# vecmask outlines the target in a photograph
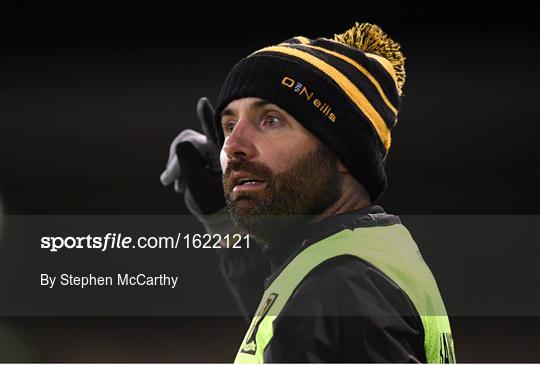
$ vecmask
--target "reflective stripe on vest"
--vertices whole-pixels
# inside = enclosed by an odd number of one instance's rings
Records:
[[[401,223],[387,226],[361,227],[343,230],[308,247],[298,254],[282,271],[265,291],[260,304],[235,359],[235,363],[263,363],[264,351],[271,340],[273,335],[272,323],[279,314],[297,287],[311,271],[326,260],[343,255],[353,255],[373,265],[403,290],[415,307],[420,316],[424,331],[424,347],[427,361],[431,363],[455,363],[455,358],[450,325],[445,308],[434,277],[421,256],[417,247],[408,230]]]

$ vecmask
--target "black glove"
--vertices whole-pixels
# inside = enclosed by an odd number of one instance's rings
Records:
[[[161,180],[165,187],[174,181],[176,193],[184,193],[186,204],[191,212],[197,216],[213,214],[226,208],[222,183],[222,173],[219,160],[219,150],[217,144],[217,138],[213,124],[213,108],[207,98],[201,98],[197,105],[197,115],[204,134],[188,129],[181,132],[172,142],[166,170],[161,174]]]

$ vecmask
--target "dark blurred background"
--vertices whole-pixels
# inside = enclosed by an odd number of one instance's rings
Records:
[[[200,95],[215,100],[224,77],[234,63],[256,49],[297,35],[330,37],[360,21],[375,22],[400,43],[407,58],[405,94],[388,161],[389,188],[380,202],[387,211],[399,214],[446,215],[536,215],[540,214],[539,138],[539,66],[538,17],[531,2],[508,1],[487,5],[464,1],[434,2],[421,5],[402,3],[227,2],[217,4],[189,1],[138,6],[124,2],[99,6],[91,1],[67,4],[18,2],[0,6],[0,193],[5,214],[186,214],[182,199],[159,183],[171,140],[184,128],[199,129],[194,106]],[[137,318],[5,318],[4,324],[19,334],[23,361],[118,362],[215,362],[232,361],[247,326],[241,318],[167,317]],[[540,362],[540,322],[538,317],[506,317],[457,317],[452,320],[459,362]],[[426,258],[433,268],[460,262],[466,251],[431,249]],[[508,262],[506,267],[489,269],[512,271],[512,266],[538,263],[539,251],[533,241],[520,252],[525,262]],[[526,279],[538,290],[538,276]]]

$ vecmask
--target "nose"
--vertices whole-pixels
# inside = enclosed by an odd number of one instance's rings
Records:
[[[233,129],[226,139],[223,146],[223,151],[227,156],[228,159],[248,160],[253,158],[256,154],[256,150],[254,145],[255,135],[256,132],[250,122],[247,118],[242,118],[238,120]]]

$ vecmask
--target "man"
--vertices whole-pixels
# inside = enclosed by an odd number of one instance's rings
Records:
[[[261,246],[244,250],[221,250],[222,269],[244,312],[253,315],[253,299],[265,275],[264,293],[234,362],[455,362],[450,326],[436,283],[409,233],[397,217],[386,213],[375,203],[386,188],[384,162],[390,146],[390,132],[396,122],[405,75],[401,48],[375,25],[357,23],[353,28],[333,39],[296,37],[277,45],[254,52],[234,66],[223,84],[214,112],[206,99],[199,101],[198,112],[205,135],[189,130],[182,132],[173,143],[167,170],[161,175],[164,185],[175,181],[177,191],[185,191],[186,206],[202,221],[208,233],[226,234],[236,230],[248,234]]]

